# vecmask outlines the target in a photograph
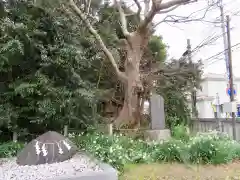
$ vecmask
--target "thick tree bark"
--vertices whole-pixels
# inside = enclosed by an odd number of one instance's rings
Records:
[[[142,58],[143,52],[147,45],[148,40],[150,36],[146,33],[136,31],[136,32],[132,33],[126,48],[127,53],[127,57],[125,61],[125,74],[127,78],[127,82],[123,82],[125,90],[123,107],[121,111],[116,119],[115,124],[118,127],[125,125],[133,127],[134,126],[139,125],[141,111],[140,110],[140,106],[139,93],[143,92],[143,87],[141,79],[139,70],[140,62]]]

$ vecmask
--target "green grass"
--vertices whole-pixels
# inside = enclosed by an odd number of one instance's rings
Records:
[[[202,166],[192,165],[187,165],[174,163],[172,164],[168,163],[164,164],[153,164],[133,165],[129,165],[125,167],[125,172],[124,174],[120,176],[120,180],[163,180],[161,179],[170,180],[235,180],[240,179],[240,164],[239,162],[235,162],[230,164],[217,166],[209,165]]]

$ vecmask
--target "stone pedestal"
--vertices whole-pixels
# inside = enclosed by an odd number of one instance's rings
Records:
[[[170,139],[171,135],[170,130],[168,129],[165,129],[161,130],[149,130],[145,131],[144,136],[144,137],[146,140],[155,141],[162,141]]]
[[[82,173],[80,172],[78,173],[74,176],[68,176],[51,179],[47,179],[50,180],[118,180],[118,171],[117,171],[110,166],[106,164],[99,164],[99,165],[103,171],[99,172],[86,172]]]

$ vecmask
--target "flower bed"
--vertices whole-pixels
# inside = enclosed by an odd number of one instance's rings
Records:
[[[148,142],[141,140],[136,140],[120,135],[109,136],[97,133],[82,135],[84,134],[70,134],[70,137],[80,149],[90,154],[91,154],[102,162],[112,165],[115,168],[121,171],[126,164],[150,163],[153,162],[176,162],[191,163],[214,164],[228,163],[235,159],[239,159],[240,155],[240,144],[230,139],[225,135],[220,135],[216,132],[209,132],[211,133],[198,134],[194,137],[190,137],[188,141],[184,140],[174,139],[161,143],[153,142]],[[0,147],[0,157],[7,155],[15,155],[17,149],[11,148],[4,148],[8,150],[5,152],[1,151],[2,144]],[[21,147],[20,145],[16,147]]]

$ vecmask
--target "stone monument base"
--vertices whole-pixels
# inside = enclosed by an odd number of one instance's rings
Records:
[[[162,141],[167,140],[171,137],[171,133],[169,129],[165,129],[161,130],[148,130],[144,132],[144,139],[152,141]]]
[[[68,176],[51,179],[47,179],[50,180],[118,180],[118,172],[109,165],[107,164],[99,164],[100,168],[102,168],[103,171],[97,172],[88,172],[78,173],[74,176]]]

